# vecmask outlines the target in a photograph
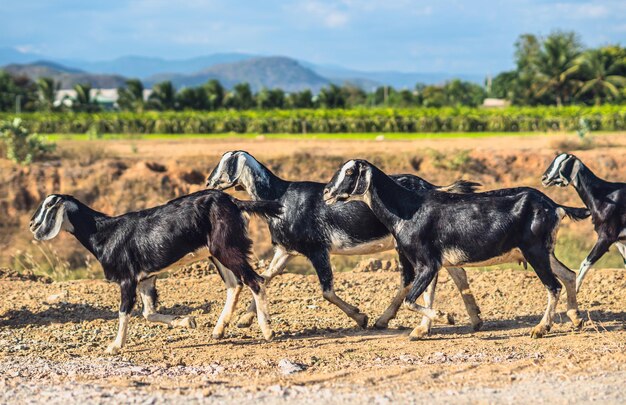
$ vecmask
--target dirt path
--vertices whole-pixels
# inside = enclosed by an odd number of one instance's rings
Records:
[[[95,148],[101,148],[116,156],[135,159],[138,155],[148,156],[154,159],[171,159],[197,157],[202,159],[217,157],[229,150],[245,150],[255,155],[271,158],[299,153],[310,153],[316,155],[336,155],[357,156],[363,154],[369,155],[373,152],[384,154],[404,153],[408,151],[428,149],[443,150],[466,149],[497,151],[552,150],[556,140],[565,138],[565,134],[536,134],[538,135],[452,138],[375,141],[369,140],[280,139],[259,137],[258,139],[240,138],[190,138],[182,140],[172,139],[157,140],[153,139],[123,140],[108,141],[104,140],[92,140],[88,143]],[[624,133],[596,135],[597,146],[626,147],[626,137]],[[61,141],[57,142],[61,148],[85,146],[85,141]],[[571,133],[568,138],[576,140]]]
[[[582,313],[592,319],[582,331],[572,331],[563,314],[564,296],[560,303],[556,326],[546,339],[530,340],[529,329],[538,322],[545,306],[546,292],[531,271],[469,271],[471,284],[485,319],[484,331],[471,332],[460,298],[446,273],[441,273],[436,306],[455,315],[456,326],[437,326],[429,338],[411,343],[406,336],[420,319],[404,310],[386,331],[357,330],[349,319],[322,299],[315,277],[289,274],[275,280],[270,288],[275,342],[262,342],[256,324],[250,329],[229,328],[225,340],[215,341],[209,337],[224,298],[223,284],[215,274],[201,278],[173,277],[158,281],[163,312],[171,314],[192,314],[197,317],[198,329],[170,329],[143,321],[137,311],[131,322],[128,347],[118,357],[103,356],[103,350],[115,334],[118,287],[101,281],[50,283],[0,279],[0,377],[0,402],[26,402],[36,396],[38,402],[196,402],[321,403],[460,402],[519,402],[560,403],[597,400],[606,403],[625,403],[623,384],[626,374],[626,270],[597,270],[590,274],[580,295]],[[400,274],[386,272],[364,273],[339,273],[336,282],[338,294],[370,315],[371,322],[381,313],[395,291]],[[279,361],[301,364],[305,370],[284,376]],[[61,302],[46,304],[50,296],[61,293]],[[238,309],[243,310],[250,296],[244,293]]]

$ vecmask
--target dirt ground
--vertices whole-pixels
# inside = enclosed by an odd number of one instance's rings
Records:
[[[529,337],[531,327],[538,322],[546,304],[546,293],[532,271],[517,270],[469,271],[470,283],[486,321],[483,330],[472,333],[459,295],[445,271],[441,273],[435,306],[455,315],[455,326],[436,325],[430,336],[420,341],[409,341],[407,334],[420,321],[416,315],[402,309],[388,330],[358,329],[342,312],[322,299],[315,276],[288,274],[276,279],[270,287],[272,322],[277,337],[270,343],[263,341],[257,325],[245,330],[231,324],[223,341],[210,339],[211,329],[218,316],[226,292],[218,276],[189,277],[185,273],[158,281],[162,313],[196,316],[197,329],[172,329],[145,321],[137,308],[131,322],[128,344],[119,356],[104,356],[106,345],[115,335],[117,320],[118,286],[97,280],[47,283],[4,276],[0,283],[0,402],[26,402],[35,398],[39,402],[186,402],[333,403],[448,402],[475,403],[514,402],[563,403],[597,401],[605,403],[625,403],[623,385],[626,375],[626,270],[601,269],[591,272],[579,296],[582,312],[588,320],[582,331],[573,331],[564,314],[564,296],[560,302],[556,325],[546,338],[534,340]],[[337,274],[336,284],[339,295],[369,315],[371,324],[388,304],[400,280],[397,272],[349,272]],[[300,365],[303,370],[285,376],[280,363]],[[243,294],[237,310],[243,311],[251,295]]]
[[[231,325],[222,341],[211,340],[211,332],[225,298],[225,288],[217,275],[186,269],[158,281],[162,313],[196,316],[197,329],[172,329],[143,320],[138,307],[131,321],[128,345],[119,356],[106,356],[103,351],[116,334],[119,287],[102,281],[102,270],[68,234],[42,244],[34,244],[26,225],[34,207],[50,192],[72,193],[95,208],[111,214],[149,207],[203,187],[206,176],[226,150],[247,150],[283,178],[325,181],[347,158],[364,157],[393,173],[412,172],[438,184],[448,184],[459,177],[479,181],[487,189],[523,185],[540,188],[540,177],[557,150],[562,150],[562,136],[541,135],[524,137],[374,141],[200,139],[184,140],[59,141],[59,160],[38,163],[24,169],[0,159],[0,268],[0,297],[0,403],[167,403],[362,403],[517,403],[626,402],[623,386],[626,376],[626,273],[616,252],[610,252],[596,267],[614,267],[591,270],[579,295],[581,312],[588,321],[582,331],[573,331],[564,314],[564,292],[561,297],[556,325],[545,339],[533,340],[528,336],[545,309],[547,294],[531,270],[467,270],[485,323],[482,331],[472,332],[459,295],[445,271],[441,273],[435,306],[454,315],[455,326],[436,325],[431,336],[419,341],[409,341],[408,332],[420,322],[417,315],[402,309],[388,330],[358,329],[341,311],[324,301],[314,275],[288,274],[273,281],[269,293],[275,341],[263,342],[257,324],[246,330]],[[371,325],[389,303],[400,281],[398,272],[345,272],[336,273],[336,289],[340,296],[369,315]],[[592,150],[574,150],[602,178],[621,181],[626,167],[626,134],[598,135]],[[560,230],[557,255],[575,269],[594,239],[591,223],[566,221]],[[257,220],[250,225],[256,258],[267,258],[271,250],[265,226]],[[580,201],[573,189],[541,189],[557,202],[580,207]],[[15,269],[49,273],[56,281],[86,276],[97,279],[53,282],[43,277],[16,275]],[[354,260],[333,258],[336,269],[354,268]],[[290,263],[289,270],[311,269],[309,265],[298,259]],[[237,309],[241,314],[251,296],[245,292]],[[286,375],[284,367],[303,369]]]

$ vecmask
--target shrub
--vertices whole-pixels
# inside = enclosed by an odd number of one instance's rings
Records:
[[[21,164],[29,164],[34,160],[38,159],[51,152],[54,151],[56,144],[48,142],[47,138],[36,134],[32,134],[23,126],[20,118],[16,118],[11,121],[4,121],[0,122],[0,138],[4,142],[6,151],[6,157],[15,162]]]
[[[41,133],[85,133],[96,128],[98,134],[117,133],[147,134],[152,133],[306,133],[323,133],[360,132],[373,133],[385,131],[400,132],[484,132],[571,131],[579,130],[582,121],[593,131],[613,131],[626,130],[626,107],[617,105],[604,105],[595,107],[575,106],[558,108],[546,106],[534,107],[512,107],[501,109],[490,109],[465,107],[425,108],[378,108],[263,110],[175,111],[133,113],[129,112],[71,113],[32,113],[22,114],[24,121],[23,125],[31,131]]]

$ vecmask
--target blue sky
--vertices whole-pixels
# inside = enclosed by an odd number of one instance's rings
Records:
[[[626,0],[587,1],[493,0],[489,1],[431,0],[296,0],[288,1],[266,0],[108,0],[7,0],[0,2],[0,46],[8,46],[57,58],[97,60],[132,54],[170,58],[184,58],[218,52],[242,52],[266,55],[284,55],[323,64],[331,64],[365,70],[394,70],[420,72],[495,73],[513,67],[513,43],[520,33],[547,34],[556,29],[577,30],[586,46],[594,46],[618,42],[626,45]]]

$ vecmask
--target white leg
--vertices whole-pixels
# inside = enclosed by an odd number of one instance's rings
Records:
[[[119,317],[118,332],[115,340],[106,349],[105,353],[116,355],[124,345],[126,341],[127,337],[128,321],[131,315],[119,311]]]
[[[577,278],[576,279],[576,289],[577,293],[579,291],[582,284],[582,282],[587,272],[593,263],[591,262],[586,258],[581,264],[579,269]]]
[[[576,291],[579,292],[583,280],[586,274],[590,267],[600,259],[608,250],[615,240],[606,236],[601,234],[590,252],[587,257],[583,262],[580,267],[578,275],[576,281]]]
[[[430,331],[432,323],[432,319],[427,316],[423,316],[421,323],[418,327],[414,328],[410,335],[411,340],[416,340],[428,335]],[[438,278],[438,273],[433,279],[422,296],[424,301],[425,307],[427,309],[432,310],[435,294],[436,285]]]
[[[469,285],[466,272],[463,268],[453,267],[446,268],[451,278],[460,292],[474,331],[479,331],[483,324],[483,322],[480,316],[480,309],[477,304]]]
[[[559,296],[559,292],[554,293],[548,289],[548,302],[546,310],[544,315],[539,324],[532,329],[531,336],[533,338],[540,338],[546,335],[550,330],[552,326],[558,301]]]
[[[224,266],[216,259],[212,258],[227,287],[227,295],[224,307],[212,333],[213,338],[218,339],[223,337],[225,329],[230,322],[240,294],[242,286],[232,272]]]
[[[367,327],[368,318],[366,314],[361,313],[358,308],[349,304],[336,295],[334,288],[331,287],[331,290],[323,291],[322,294],[325,299],[331,303],[335,305],[345,313],[356,322],[359,327],[363,328]]]
[[[256,293],[251,289],[254,299],[256,303],[258,323],[262,332],[264,337],[267,341],[271,341],[274,337],[274,333],[271,329],[270,325],[269,304],[268,306],[265,290],[265,285],[259,285],[259,289]]]
[[[624,265],[626,268],[626,244],[625,244],[622,242],[616,242],[616,245],[619,251],[623,258]]]
[[[277,247],[269,266],[262,275],[265,279],[265,285],[267,286],[272,278],[283,273],[287,263],[294,257],[281,247]],[[252,323],[257,312],[255,300],[252,300],[244,314],[239,319],[237,323],[237,327],[244,328],[249,327]]]
[[[156,277],[149,278],[139,282],[138,289],[142,300],[143,308],[142,314],[146,320],[150,322],[161,323],[174,327],[196,328],[195,318],[193,316],[181,317],[170,315],[161,314],[156,311],[156,299],[157,295],[156,288]]]
[[[389,321],[395,317],[404,300],[410,289],[410,285],[405,287],[400,286],[396,295],[389,306],[380,317],[379,317],[374,325],[374,327],[378,329],[382,329],[387,328]]]
[[[578,308],[576,291],[575,286],[576,274],[564,265],[552,254],[550,258],[551,266],[554,273],[565,286],[567,295],[567,315],[573,324],[575,328],[581,328],[583,325],[583,321],[580,317]]]

